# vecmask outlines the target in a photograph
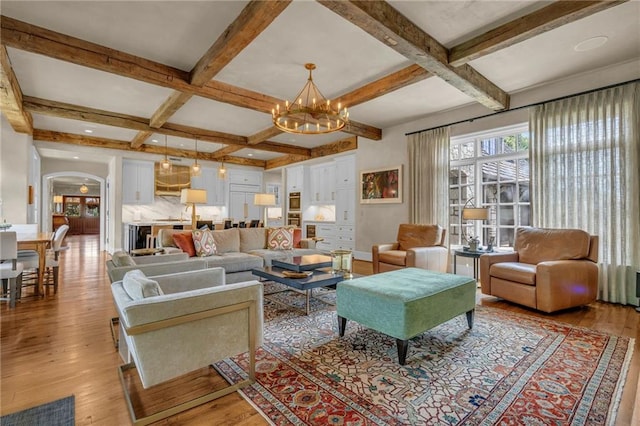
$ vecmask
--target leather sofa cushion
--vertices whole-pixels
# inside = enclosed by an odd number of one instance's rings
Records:
[[[527,227],[522,227],[517,229],[514,248],[518,253],[520,262],[534,265],[544,261],[563,260],[572,260],[586,258],[589,254],[590,236],[587,232],[577,229],[551,229]]]
[[[510,281],[512,281],[524,284],[535,285],[536,275],[536,265],[513,262],[494,263],[490,267],[490,276]]]
[[[387,250],[389,251],[379,252],[379,262],[385,263],[402,266],[406,266],[406,251],[400,250]]]
[[[438,225],[403,224],[399,224],[397,241],[399,244],[399,250],[407,250],[416,247],[426,247],[440,245],[442,238],[442,228]]]

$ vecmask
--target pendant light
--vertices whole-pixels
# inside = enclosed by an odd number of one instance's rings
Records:
[[[226,180],[227,174],[227,170],[225,167],[224,163],[223,161],[218,169],[218,179],[222,180]]]
[[[197,144],[198,140],[196,136],[195,141],[195,161],[191,168],[191,176],[200,176],[201,172],[201,167],[198,163],[198,151]]]
[[[167,135],[165,135],[165,155],[164,160],[160,163],[162,171],[165,173],[167,173],[171,171],[172,165],[168,158],[167,137]]]

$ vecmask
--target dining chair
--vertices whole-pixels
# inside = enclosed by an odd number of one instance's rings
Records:
[[[251,220],[249,227],[251,228],[255,228],[259,227],[259,225],[261,221],[259,220]]]
[[[146,248],[155,248],[157,244],[156,242],[157,240],[158,233],[160,229],[173,229],[173,225],[152,225],[150,234],[147,234],[146,239]]]
[[[2,282],[2,296],[0,300],[9,301],[9,308],[14,308],[18,297],[18,291],[22,283],[23,264],[17,261],[17,235],[15,231],[0,232],[0,278]]]
[[[68,246],[62,246],[62,243],[69,229],[68,225],[64,224],[57,229],[53,237],[51,249],[47,250],[46,267],[45,279],[42,285],[49,286],[53,286],[54,294],[57,294],[59,279],[59,256],[60,252],[68,249]],[[37,273],[39,262],[39,258],[37,254],[35,256],[23,257],[19,257],[20,263],[21,261],[26,269],[35,269]],[[22,286],[30,285],[34,285],[30,280],[29,283]],[[34,279],[35,284],[38,282]]]

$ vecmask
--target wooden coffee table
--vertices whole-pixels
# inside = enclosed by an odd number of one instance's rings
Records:
[[[289,270],[274,266],[252,269],[253,275],[285,285],[291,288],[263,295],[267,298],[270,295],[286,291],[297,290],[305,293],[305,308],[304,313],[309,316],[310,308],[310,298],[313,297],[313,289],[321,287],[325,287],[334,286],[338,283],[344,280],[343,276],[338,274],[332,274],[330,268],[314,269],[312,274],[307,278],[289,278],[284,273]],[[269,299],[275,302],[292,308],[296,307],[271,299]],[[326,303],[323,299],[315,298]]]
[[[317,254],[318,255],[313,255],[293,256],[289,258],[281,260],[276,259],[272,260],[272,265],[280,268],[298,272],[305,271],[309,271],[332,266],[332,260],[330,256]]]

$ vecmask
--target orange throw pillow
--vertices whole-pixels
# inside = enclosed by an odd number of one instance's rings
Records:
[[[185,252],[191,257],[196,256],[196,252],[192,234],[191,232],[185,232],[183,233],[174,233],[173,238],[174,242],[178,248]]]
[[[296,248],[300,248],[300,242],[302,238],[302,229],[300,228],[294,228],[293,231],[293,247]]]

